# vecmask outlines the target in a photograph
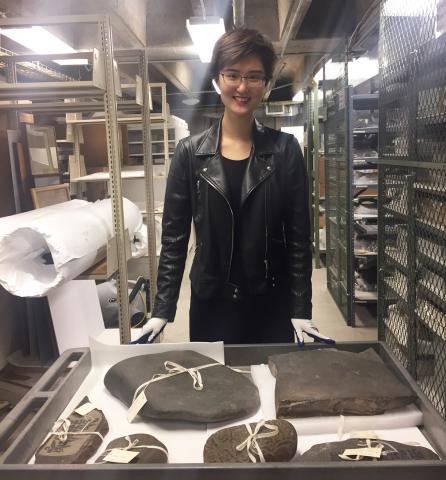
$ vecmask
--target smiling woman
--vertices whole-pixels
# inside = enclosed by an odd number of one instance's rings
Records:
[[[142,331],[155,337],[166,323],[174,320],[181,281],[183,275],[192,218],[196,234],[196,250],[191,272],[190,341],[223,341],[227,343],[263,343],[292,342],[296,331],[299,343],[303,343],[302,331],[323,341],[334,343],[317,331],[311,321],[311,274],[312,264],[308,199],[308,184],[302,153],[294,136],[264,127],[254,119],[254,112],[261,102],[274,69],[276,58],[271,42],[256,30],[236,29],[223,35],[216,43],[210,67],[212,77],[219,90],[225,110],[219,122],[206,131],[180,142],[173,158],[167,184],[164,208],[162,245],[158,273],[158,288],[152,317]]]

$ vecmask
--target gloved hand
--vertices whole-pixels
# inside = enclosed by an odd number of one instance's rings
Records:
[[[141,343],[152,343],[155,338],[162,332],[167,323],[166,319],[155,317],[151,317],[148,321],[141,329],[142,334],[138,339],[132,342],[132,344]]]
[[[312,320],[304,319],[300,319],[292,318],[291,321],[297,338],[297,342],[300,347],[304,346],[304,338],[303,333],[305,332],[308,336],[312,337],[315,341],[322,342],[328,344],[335,344],[334,340],[324,335],[322,335],[313,323]]]

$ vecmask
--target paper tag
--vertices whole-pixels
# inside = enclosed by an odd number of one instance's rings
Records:
[[[382,446],[378,446],[380,447],[370,447],[350,449],[345,449],[342,455],[345,456],[358,456],[374,458],[380,458],[382,453]]]
[[[75,409],[75,411],[76,413],[82,416],[84,416],[91,412],[92,410],[96,409],[95,405],[89,402],[88,402]]]
[[[356,431],[350,433],[349,438],[354,439],[366,439],[375,440],[379,439],[379,437],[375,432],[371,431]]]
[[[126,464],[131,462],[139,453],[134,451],[116,449],[112,449],[103,459],[105,462]]]
[[[130,424],[138,414],[139,412],[146,403],[147,401],[144,390],[143,390],[134,401],[130,407],[127,414],[127,419]]]

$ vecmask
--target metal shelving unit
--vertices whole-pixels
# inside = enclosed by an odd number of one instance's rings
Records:
[[[384,339],[425,393],[441,416],[446,420],[446,276],[446,130],[445,126],[446,105],[444,101],[446,90],[445,62],[446,58],[446,41],[445,26],[441,21],[445,8],[435,2],[408,2],[404,16],[393,10],[392,2],[384,1],[381,6],[380,68],[381,74],[380,104],[379,179],[379,253],[378,304],[379,338]],[[430,369],[423,368],[427,349],[430,357]]]
[[[322,205],[324,200],[320,197],[320,165],[319,161],[320,155],[319,151],[320,143],[320,127],[319,104],[320,102],[318,85],[315,81],[311,88],[307,89],[304,96],[305,126],[305,140],[304,155],[309,181],[309,203],[311,210],[311,236],[313,243],[313,249],[316,269],[321,267],[321,255],[325,253],[325,249],[321,249],[319,229],[320,227],[320,214],[325,213],[325,209]]]
[[[113,224],[117,271],[116,276],[120,334],[121,343],[129,343],[130,337],[126,243],[127,234],[124,228],[121,182],[121,148],[118,130],[118,103],[120,109],[129,108],[133,110],[137,104],[141,113],[140,117],[143,124],[144,158],[144,166],[146,182],[146,210],[148,214],[148,233],[150,266],[149,271],[152,305],[156,287],[156,256],[152,177],[152,170],[150,136],[150,111],[148,94],[140,95],[140,101],[132,102],[124,101],[119,103],[117,98],[121,91],[115,58],[119,56],[122,61],[132,61],[138,64],[138,69],[141,85],[148,85],[148,64],[145,50],[114,51],[112,33],[112,21],[109,15],[71,15],[73,16],[34,18],[0,18],[0,28],[15,28],[35,25],[50,26],[58,25],[89,24],[95,26],[98,32],[98,50],[73,54],[57,55],[57,58],[79,57],[92,59],[92,80],[82,81],[32,82],[21,83],[17,81],[17,63],[25,61],[42,61],[50,60],[51,55],[11,55],[7,57],[7,82],[0,85],[0,98],[5,101],[0,108],[7,109],[12,112],[22,110],[33,112],[65,112],[103,111],[107,138],[108,161],[110,176],[110,194],[112,202]],[[15,101],[20,99],[29,100],[39,100],[39,102],[19,106]],[[79,157],[79,147],[75,128],[75,155]],[[79,102],[69,99],[82,98]]]
[[[351,156],[352,144],[350,109],[351,101],[351,90],[347,85],[347,77],[344,65],[340,64],[342,71],[338,78],[323,81],[324,94],[326,101],[327,118],[324,127],[325,174],[327,249],[326,261],[327,267],[327,282],[328,288],[348,325],[354,325],[353,302],[353,252],[352,235],[353,221],[352,194],[352,170],[349,165]]]
[[[324,81],[327,112],[325,127],[326,181],[327,243],[327,282],[329,290],[336,302],[349,326],[355,326],[355,303],[377,303],[377,292],[371,286],[376,284],[376,263],[377,252],[372,248],[377,236],[377,209],[361,206],[371,204],[376,197],[375,190],[378,186],[377,177],[377,153],[368,146],[370,139],[377,144],[378,126],[364,117],[366,111],[375,112],[378,108],[378,94],[355,94],[352,87],[348,86],[347,73],[347,64],[344,64],[344,73],[337,78]],[[367,272],[367,281],[361,278]]]

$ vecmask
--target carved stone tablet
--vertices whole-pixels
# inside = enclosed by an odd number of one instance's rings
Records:
[[[64,438],[62,425],[56,430],[62,434],[58,435],[52,434],[37,451],[35,455],[35,462],[41,464],[77,464],[84,463],[97,451],[103,441],[100,436],[94,433],[86,434],[88,432],[98,432],[104,437],[109,431],[108,423],[102,411],[95,409],[83,416],[73,411],[68,418],[68,422],[65,425],[67,432]],[[86,396],[76,408],[89,402]],[[80,435],[73,434],[73,432],[82,432]]]
[[[106,457],[110,450],[127,448],[127,451],[134,452],[138,452],[138,454],[130,463],[146,464],[151,463],[168,463],[168,458],[166,453],[158,448],[146,448],[149,447],[159,447],[163,449],[167,452],[166,446],[153,436],[148,434],[138,433],[114,439],[108,444],[105,451],[96,459],[96,463],[104,463],[104,458]]]
[[[163,419],[199,422],[217,422],[236,419],[253,414],[258,410],[260,403],[257,387],[252,383],[248,377],[223,365],[219,364],[198,371],[202,379],[203,388],[199,390],[194,388],[194,381],[189,373],[184,373],[152,383],[145,390],[147,402],[138,413],[143,417],[154,419]],[[178,364],[185,368],[197,367],[215,363],[215,360],[193,351],[172,351],[163,353],[133,357],[120,362],[112,367],[107,373],[104,379],[104,384],[109,391],[126,405],[130,407],[135,392],[140,385],[149,380],[155,375],[168,373],[164,364],[168,361]]]
[[[205,463],[250,463],[253,461],[249,457],[247,447],[244,448],[239,451],[236,447],[245,441],[250,435],[245,425],[224,428],[213,434],[209,437],[205,445],[203,454]],[[274,425],[278,427],[278,435],[265,438],[259,438],[257,442],[264,456],[266,462],[286,462],[291,460],[295,456],[297,447],[297,433],[293,426],[285,420],[267,420],[266,425]],[[259,431],[260,434],[272,431],[263,425]],[[260,460],[259,455],[255,453],[255,449],[251,452],[258,463]],[[250,426],[253,432],[257,423],[251,423]]]
[[[409,404],[416,398],[410,388],[397,379],[372,348],[360,353],[347,352],[330,348],[315,350],[299,351],[269,357],[269,366],[276,379],[275,398],[277,416],[283,418],[307,416],[346,414],[355,415],[375,415]]]
[[[392,441],[382,440],[369,440],[371,447],[375,448],[382,444],[381,458],[375,459],[379,461],[400,460],[436,460],[440,458],[432,451],[424,447],[408,445]],[[367,441],[363,439],[347,439],[349,440],[338,442],[332,442],[315,445],[305,452],[298,461],[307,462],[346,461],[339,457],[347,449],[367,448]],[[374,458],[367,457],[363,457],[357,461],[370,461]]]

